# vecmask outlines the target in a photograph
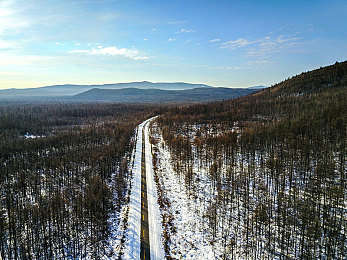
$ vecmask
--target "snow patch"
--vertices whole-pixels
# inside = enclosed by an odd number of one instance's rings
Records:
[[[145,134],[145,143],[146,165],[146,169],[147,191],[148,207],[149,217],[148,216],[149,224],[149,231],[150,247],[151,251],[150,254],[152,260],[159,260],[164,259],[165,253],[164,253],[161,222],[161,217],[158,203],[158,199],[157,190],[154,178],[154,174],[152,160],[152,152],[151,145],[149,139],[149,127],[150,121],[149,121],[145,126],[144,132]],[[155,118],[153,118],[149,120],[152,120]]]

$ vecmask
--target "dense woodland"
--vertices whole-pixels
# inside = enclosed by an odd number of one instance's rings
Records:
[[[159,173],[160,163],[159,144],[170,150],[173,167],[195,210],[192,214],[199,216],[206,227],[206,239],[219,249],[217,259],[344,259],[346,254],[346,225],[347,221],[346,190],[347,154],[346,150],[347,112],[347,61],[299,75],[276,85],[245,97],[227,101],[165,109],[150,105],[90,104],[20,104],[0,103],[0,255],[2,259],[72,259],[114,257],[110,241],[111,228],[117,228],[117,224],[113,223],[126,201],[131,173],[128,168],[132,150],[136,125],[149,117],[167,112],[153,123],[151,140],[154,145],[155,178],[159,189],[159,203],[162,210],[166,255],[170,258],[170,236],[176,232],[172,222],[174,215],[170,210],[170,197],[166,196]]]
[[[137,124],[149,117],[160,112],[156,107],[147,105],[90,104],[0,104],[0,249],[2,259],[65,259],[88,258],[99,259],[104,256],[112,257],[112,251],[108,245],[111,225],[110,218],[115,219],[125,201],[130,175],[128,168],[129,159],[133,144],[134,130]]]
[[[208,225],[208,238],[212,244],[219,244],[223,249],[219,258],[224,259],[345,259],[347,252],[346,226],[347,220],[346,195],[346,182],[347,162],[346,158],[347,98],[347,61],[296,76],[269,88],[250,95],[229,101],[175,108],[158,118],[152,130],[154,138],[159,125],[161,136],[170,151],[176,174],[180,177],[192,204],[197,203],[205,212],[196,211],[191,214],[199,214]],[[170,237],[175,231],[170,225],[170,198],[165,197],[165,191],[160,189],[162,203],[161,207],[166,210],[163,226],[166,230],[166,252],[170,259]],[[155,169],[160,168],[160,154],[156,154],[154,158],[157,165]],[[153,138],[152,143],[157,143],[161,140]]]

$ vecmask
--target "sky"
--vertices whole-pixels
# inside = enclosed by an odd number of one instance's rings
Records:
[[[202,83],[214,86],[233,87],[245,87],[257,85],[270,86],[302,72],[328,65],[347,59],[347,0],[341,0],[245,0],[241,1],[223,0],[100,0],[0,0],[0,89],[36,87],[59,84],[98,84],[141,81]]]

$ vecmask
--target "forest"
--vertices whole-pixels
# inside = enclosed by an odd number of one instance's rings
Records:
[[[273,86],[240,98],[211,103],[162,106],[150,104],[130,104],[73,102],[33,103],[0,102],[0,259],[121,259],[120,245],[115,243],[115,233],[119,243],[125,242],[126,221],[121,213],[129,201],[132,176],[132,160],[136,137],[136,126],[148,118],[159,115],[151,125],[150,136],[154,175],[162,221],[164,247],[167,260],[198,256],[200,248],[209,254],[208,259],[344,259],[346,254],[346,238],[347,106],[347,61],[295,76]]]
[[[113,253],[110,243],[111,228],[116,228],[119,221],[119,212],[126,199],[131,173],[128,169],[135,133],[135,126],[152,115],[160,113],[160,109],[154,106],[147,105],[98,104],[87,103],[21,104],[1,103],[0,108],[0,217],[0,250],[2,259],[74,259],[112,257]]]
[[[343,62],[295,76],[271,87],[247,96],[227,101],[173,108],[158,119],[152,126],[152,142],[155,154],[153,159],[156,179],[160,196],[159,201],[163,216],[163,225],[165,237],[165,248],[168,260],[181,257],[183,253],[178,252],[179,244],[176,240],[178,223],[174,220],[181,218],[179,211],[170,208],[173,201],[173,193],[168,193],[167,168],[163,155],[167,149],[170,155],[170,164],[189,200],[189,209],[194,216],[207,233],[206,238],[213,247],[216,259],[346,259],[346,182],[347,162],[346,158],[347,102],[347,62]],[[191,248],[200,248],[193,240]]]

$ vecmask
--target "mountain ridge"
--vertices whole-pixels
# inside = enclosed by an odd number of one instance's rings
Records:
[[[143,81],[139,82],[119,83],[100,84],[84,85],[67,84],[46,86],[33,88],[21,89],[13,88],[0,90],[0,97],[17,96],[23,97],[26,96],[33,96],[37,97],[44,96],[69,96],[78,94],[93,88],[114,89],[119,89],[124,88],[135,87],[141,89],[159,89],[176,90],[180,90],[198,88],[212,88],[214,87],[204,84],[198,84],[179,82],[157,82],[155,83],[147,81]]]
[[[211,88],[206,88],[197,88],[182,90],[173,90],[151,89],[125,88],[121,89],[106,89],[94,88],[71,97],[72,100],[95,101],[105,101],[120,102],[124,103],[127,102],[131,103],[136,102],[186,102],[204,102],[222,100],[230,99],[254,93],[257,90],[238,88],[219,88],[215,87]]]
[[[231,88],[215,87],[204,84],[197,84],[181,82],[158,82],[140,81],[142,82],[115,83],[96,85],[78,85],[68,84],[47,86],[34,88],[20,89],[13,88],[0,90],[0,100],[9,101],[62,101],[79,101],[83,100],[90,101],[99,101],[128,102],[169,102],[200,102],[224,100],[238,97],[253,93],[261,89],[257,86],[248,88]]]

